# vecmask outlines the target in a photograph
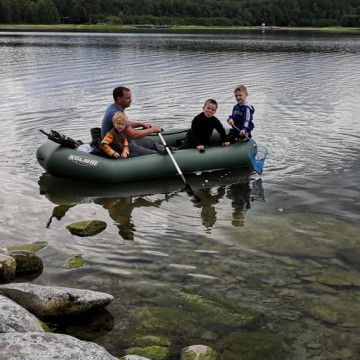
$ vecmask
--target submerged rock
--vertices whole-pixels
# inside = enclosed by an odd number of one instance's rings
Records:
[[[89,221],[84,221],[73,223],[67,226],[66,228],[74,235],[81,236],[79,237],[91,236],[95,235],[103,231],[107,226],[105,222],[104,221],[96,220],[91,220]]]
[[[0,295],[0,333],[17,332],[45,332],[40,321],[36,317],[21,306],[12,300],[4,296]]]
[[[8,252],[14,250],[25,250],[30,251],[34,253],[46,247],[48,243],[44,242],[35,242],[37,243],[29,244],[24,244],[16,245],[5,248],[3,250]]]
[[[152,360],[164,360],[166,359],[169,352],[168,348],[155,345],[154,346],[144,347],[145,348],[140,347],[130,348],[125,351],[127,355],[131,355],[131,354],[144,356],[149,358]]]
[[[114,327],[114,318],[110,312],[103,308],[84,313],[77,316],[73,316],[61,319],[56,318],[55,321],[57,325],[57,329],[62,329],[56,332],[66,333],[73,336],[81,340],[94,341],[98,338],[105,335],[111,331]]]
[[[193,345],[182,349],[181,360],[217,360],[219,359],[219,355],[216,351],[209,347],[204,345]]]
[[[68,335],[47,333],[26,332],[28,333],[12,333],[0,334],[0,348],[1,360],[8,360],[12,359],[21,360],[50,360],[48,359],[75,360],[95,359],[104,360],[118,360],[113,356],[100,346],[94,343],[82,341]]]
[[[112,295],[105,293],[88,290],[60,287],[44,286],[26,283],[15,283],[0,286],[0,292],[13,300],[34,314],[39,317],[53,317],[65,315],[79,314],[91,309],[103,307],[109,304],[113,299]]]
[[[241,359],[246,360],[279,360],[285,358],[285,349],[280,335],[256,332],[252,333],[248,332],[239,332],[237,333],[233,333],[220,341],[218,345],[223,349],[222,358],[228,360],[237,360]]]
[[[79,268],[83,266],[85,262],[81,254],[78,254],[73,256],[62,266],[67,269]]]
[[[357,328],[360,323],[360,305],[351,303],[347,303],[342,301],[335,296],[328,296],[326,297],[322,296],[321,298],[317,298],[309,299],[305,302],[307,312],[313,317],[324,322],[329,324],[351,328]]]
[[[330,269],[325,269],[318,271],[312,275],[306,276],[299,276],[304,280],[312,282],[316,282],[330,286],[340,286],[345,287],[343,286],[354,287],[352,286],[360,287],[360,275],[357,273],[334,268],[328,268]]]

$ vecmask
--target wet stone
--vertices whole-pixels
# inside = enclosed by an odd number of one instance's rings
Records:
[[[88,290],[60,287],[44,286],[27,283],[14,283],[0,286],[0,292],[13,300],[34,314],[39,317],[55,317],[65,315],[81,314],[91,309],[100,308],[106,306],[113,300],[113,296],[105,293]]]
[[[84,221],[76,222],[71,224],[66,227],[71,233],[71,234],[76,235],[82,237],[89,236],[93,236],[103,231],[107,226],[107,225],[104,221],[96,220],[92,220],[88,221]]]
[[[14,278],[16,275],[16,260],[12,257],[11,256],[0,253],[0,279],[7,280]]]
[[[17,275],[27,273],[41,272],[43,269],[43,263],[41,259],[37,255],[30,251],[26,250],[12,250],[8,252],[5,254],[14,258],[16,262],[16,273]]]

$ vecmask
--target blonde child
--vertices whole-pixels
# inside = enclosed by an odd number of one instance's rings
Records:
[[[100,146],[103,151],[110,157],[117,158],[115,159],[121,158],[123,159],[128,157],[130,153],[129,150],[128,140],[124,130],[129,124],[128,119],[124,112],[116,112],[112,118],[113,128],[108,132],[102,140]]]
[[[233,143],[242,139],[245,139],[245,135],[251,138],[251,132],[254,128],[253,119],[253,114],[255,110],[253,106],[247,102],[248,93],[247,89],[245,85],[239,85],[235,88],[234,93],[237,104],[233,107],[232,114],[228,118],[227,123],[232,127],[226,139],[232,143]]]

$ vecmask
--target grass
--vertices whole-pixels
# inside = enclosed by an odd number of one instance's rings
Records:
[[[168,32],[174,30],[178,31],[185,30],[183,31],[189,30],[193,31],[200,30],[232,30],[230,31],[239,30],[245,30],[260,29],[260,26],[245,26],[241,27],[215,26],[205,26],[189,25],[185,26],[175,25],[170,28],[162,29],[164,28],[139,28],[129,25],[116,25],[104,24],[88,25],[84,24],[82,25],[68,24],[46,25],[32,25],[24,24],[20,25],[0,24],[0,31],[49,31],[70,32],[74,31],[99,32],[108,32],[137,31],[148,31],[155,30]],[[315,31],[313,30],[332,31],[359,31],[360,28],[332,27],[278,27],[270,26],[265,28],[268,30],[308,30]]]

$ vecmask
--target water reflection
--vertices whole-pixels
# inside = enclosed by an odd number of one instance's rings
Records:
[[[55,178],[45,173],[39,179],[40,194],[44,195],[52,202],[56,204],[45,227],[50,227],[54,218],[59,221],[64,217],[67,211],[78,204],[88,203],[92,202],[101,206],[108,211],[109,216],[115,223],[119,231],[119,235],[125,240],[133,240],[136,231],[132,213],[137,208],[159,208],[163,202],[167,202],[172,197],[183,190],[181,184],[174,178],[150,180],[143,182],[133,182],[124,186],[117,184],[108,184],[104,187],[100,184],[85,184],[75,181]],[[200,209],[200,214],[203,226],[209,231],[216,224],[217,218],[216,206],[223,200],[230,200],[232,208],[232,225],[238,227],[244,226],[244,214],[251,206],[251,202],[258,200],[265,200],[264,191],[261,178],[252,181],[248,170],[240,169],[235,169],[231,171],[207,173],[191,177],[192,186],[196,194],[202,201],[192,201],[194,207]],[[165,195],[161,198],[152,199],[147,196],[154,195]],[[242,176],[239,177],[239,170]]]
[[[57,206],[53,209],[52,214],[49,219],[46,225],[46,228],[49,228],[54,218],[59,221],[64,217],[66,213],[71,207],[75,206],[75,204],[71,205],[63,204]]]
[[[119,235],[125,240],[133,240],[134,238],[135,227],[132,220],[132,211],[138,207],[156,207],[160,206],[163,201],[167,200],[167,197],[163,199],[157,199],[153,201],[142,197],[138,197],[134,198],[130,196],[126,197],[115,198],[97,198],[94,202],[101,205],[108,210],[110,216],[115,222],[119,230]]]
[[[198,194],[202,201],[198,203],[195,206],[201,209],[201,216],[203,225],[207,228],[211,228],[215,225],[217,217],[215,206],[222,199],[226,198],[230,200],[233,211],[231,224],[236,227],[244,226],[244,214],[251,206],[251,202],[255,200],[260,200],[265,201],[265,197],[261,178],[260,178],[251,182],[249,178],[244,178],[241,183],[235,183],[213,188],[202,189]]]

